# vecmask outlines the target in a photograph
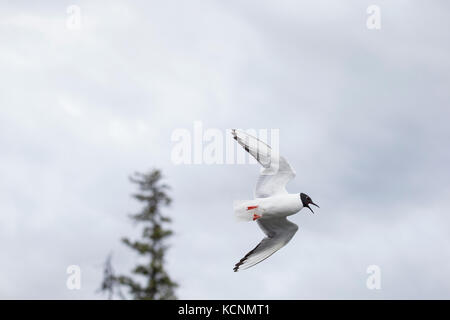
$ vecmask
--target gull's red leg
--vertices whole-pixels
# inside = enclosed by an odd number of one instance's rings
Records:
[[[256,214],[254,214],[253,217],[253,221],[257,220],[257,219],[261,218],[261,216]]]

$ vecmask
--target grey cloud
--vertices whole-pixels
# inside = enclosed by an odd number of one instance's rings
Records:
[[[450,258],[445,249],[450,240],[448,227],[449,161],[448,141],[449,65],[448,20],[443,15],[446,2],[439,1],[428,4],[379,1],[382,12],[382,30],[370,31],[365,28],[366,4],[354,1],[344,6],[331,1],[300,3],[296,1],[202,2],[181,3],[176,1],[96,4],[79,2],[87,21],[79,33],[65,29],[66,6],[50,1],[38,6],[15,2],[2,10],[1,45],[0,145],[2,152],[0,171],[0,249],[5,257],[0,268],[0,298],[103,298],[94,293],[100,282],[102,261],[112,249],[117,270],[126,272],[137,259],[119,243],[120,236],[137,234],[125,215],[140,209],[129,196],[133,189],[126,177],[134,171],[160,166],[167,177],[175,202],[169,212],[173,217],[175,233],[168,261],[171,273],[180,284],[180,298],[270,299],[323,298],[449,298],[450,283],[446,271]],[[297,170],[298,176],[288,187],[291,192],[307,192],[322,208],[315,216],[302,212],[292,218],[301,228],[289,245],[256,268],[235,275],[231,266],[263,236],[254,225],[234,223],[231,210],[233,200],[251,197],[258,170],[256,165],[175,165],[170,162],[171,132],[178,127],[191,130],[194,120],[201,120],[206,128],[280,128],[281,150]],[[66,269],[69,264],[80,264],[83,274],[82,291],[66,290]],[[382,271],[382,291],[370,291],[365,287],[367,265],[379,264]]]

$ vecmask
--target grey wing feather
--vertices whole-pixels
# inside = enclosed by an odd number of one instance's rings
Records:
[[[263,198],[272,196],[278,194],[286,194],[287,192],[285,188],[288,182],[296,176],[295,172],[289,164],[283,157],[279,157],[279,162],[278,167],[276,171],[273,167],[266,168],[260,173],[255,190],[255,197],[259,198]]]
[[[298,226],[286,219],[286,216],[281,218],[277,218],[261,219],[257,221],[260,227],[267,236],[252,250],[245,255],[235,266],[233,270],[236,272],[239,270],[249,268],[261,262],[269,257],[288,243],[298,230]]]
[[[258,139],[240,130],[233,129],[232,134],[235,140],[260,163],[263,167],[257,182],[255,190],[255,197],[260,198],[269,197],[278,194],[286,194],[287,192],[285,188],[286,184],[296,176],[296,173],[284,157],[279,156],[270,146]]]

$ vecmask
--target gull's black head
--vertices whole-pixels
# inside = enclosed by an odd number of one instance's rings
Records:
[[[310,204],[315,206],[319,208],[321,208],[316,204],[315,204],[309,196],[303,193],[301,193],[300,196],[301,202],[302,200],[303,207],[306,207],[312,211],[313,214],[315,212],[310,208]]]

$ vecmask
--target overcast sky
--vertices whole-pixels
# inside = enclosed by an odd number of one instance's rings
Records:
[[[2,2],[0,10],[0,267],[0,298],[23,298],[100,299],[106,297],[95,293],[102,279],[102,263],[111,251],[116,272],[127,273],[138,258],[119,242],[122,236],[139,237],[140,231],[126,216],[141,209],[130,196],[134,189],[127,177],[134,172],[160,167],[172,188],[173,206],[165,212],[173,218],[175,233],[167,259],[170,275],[179,283],[178,296],[185,299],[428,298],[450,298],[450,170],[450,87],[450,7],[448,1],[249,1],[161,1],[38,1]],[[172,133],[180,127],[193,132],[194,121],[201,121],[204,127],[224,131],[229,128],[280,129],[280,151],[297,171],[297,178],[287,186],[291,193],[306,192],[322,207],[313,215],[305,211],[289,218],[301,228],[289,244],[270,258],[251,269],[233,274],[232,266],[264,236],[254,223],[236,223],[232,210],[233,200],[251,198],[258,173],[258,165],[176,165],[171,161]],[[66,289],[66,267],[79,264],[82,273],[81,290]],[[381,291],[366,288],[367,267],[374,264],[381,268]],[[375,3],[381,10],[381,30],[368,30],[366,8]],[[81,8],[81,30],[67,24],[69,5]]]

